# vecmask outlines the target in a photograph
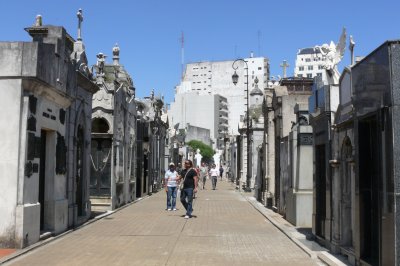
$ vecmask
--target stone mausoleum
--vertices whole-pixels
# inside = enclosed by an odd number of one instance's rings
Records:
[[[88,220],[91,212],[88,187],[89,183],[91,114],[92,94],[99,89],[92,81],[92,75],[87,66],[88,64],[79,29],[77,42],[61,26],[41,25],[41,17],[38,17],[35,25],[25,29],[32,37],[32,42],[0,42],[0,86],[1,94],[0,103],[5,111],[0,114],[1,130],[4,136],[0,141],[0,193],[1,197],[0,212],[2,216],[0,220],[0,246],[7,247],[21,248],[37,242],[41,236],[59,234]]]

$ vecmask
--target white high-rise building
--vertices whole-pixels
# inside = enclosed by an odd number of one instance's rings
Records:
[[[227,132],[228,126],[227,122],[228,118],[227,102],[226,98],[216,94],[214,95],[200,95],[195,92],[184,93],[175,95],[175,100],[169,111],[171,126],[175,126],[178,122],[180,128],[184,128],[189,125],[201,128],[208,129],[210,132],[210,136],[214,144],[214,148],[220,148],[224,132]]]
[[[300,77],[313,78],[317,76],[322,78],[322,81],[327,82],[326,72],[324,69],[324,64],[326,59],[324,55],[322,55],[318,49],[310,48],[303,48],[298,51],[295,65],[294,74],[295,77]]]
[[[176,93],[175,100],[171,105],[171,110],[182,110],[178,105],[182,104],[181,100],[177,101],[178,98],[183,99],[187,97],[193,97],[193,93],[199,96],[204,95],[219,95],[227,99],[228,119],[228,123],[227,132],[221,132],[221,129],[209,129],[213,132],[218,130],[221,133],[232,135],[238,135],[238,127],[240,120],[240,116],[244,116],[246,109],[246,101],[247,93],[246,78],[246,64],[240,61],[235,63],[236,71],[240,79],[235,87],[232,81],[232,76],[235,71],[232,66],[234,60],[229,61],[203,62],[191,63],[187,64],[183,79],[180,84],[176,87]],[[259,81],[258,85],[263,91],[266,86],[269,74],[269,66],[268,59],[263,57],[252,57],[243,59],[248,63],[249,85],[249,92],[255,87],[254,79],[257,77]],[[174,123],[180,122],[174,116],[173,112],[171,113]],[[200,96],[194,99],[189,101],[203,101]],[[201,115],[201,112],[196,112],[194,109],[191,115]],[[185,122],[190,122],[187,118]],[[196,126],[202,126],[200,125],[192,124]],[[203,119],[211,119],[206,117]]]

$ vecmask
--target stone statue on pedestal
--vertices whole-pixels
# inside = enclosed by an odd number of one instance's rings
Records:
[[[315,51],[319,51],[325,59],[323,67],[326,69],[328,76],[327,74],[328,81],[330,85],[339,83],[340,74],[338,70],[337,66],[343,57],[345,51],[346,41],[346,30],[344,27],[338,43],[336,45],[332,40],[330,44],[324,44],[320,46],[315,46],[314,49]]]
[[[202,156],[200,153],[200,150],[198,149],[197,148],[196,153],[194,157],[196,160],[196,165],[194,166],[199,166],[200,168]]]
[[[35,23],[34,26],[37,27],[41,27],[42,25],[42,16],[38,14],[35,19]]]
[[[214,163],[215,164],[217,169],[219,169],[220,165],[220,159],[221,155],[218,151],[213,155]]]

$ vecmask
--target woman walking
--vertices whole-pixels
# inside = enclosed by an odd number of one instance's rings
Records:
[[[216,169],[216,165],[214,164],[213,163],[211,170],[210,168],[209,175],[211,176],[212,184],[212,189],[215,190],[216,188],[217,181],[219,173],[219,171],[220,170]]]
[[[178,174],[175,170],[175,166],[174,162],[169,164],[169,168],[167,171],[165,175],[165,183],[164,181],[165,186],[165,190],[167,193],[167,210],[170,211],[176,211],[176,204],[177,188],[177,184]]]

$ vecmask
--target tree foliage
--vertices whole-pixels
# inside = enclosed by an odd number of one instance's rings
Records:
[[[214,151],[211,146],[207,145],[204,143],[200,141],[196,140],[192,140],[188,142],[187,145],[195,151],[198,149],[200,150],[200,154],[203,156],[202,160],[206,162],[208,162],[212,160],[213,159]]]

